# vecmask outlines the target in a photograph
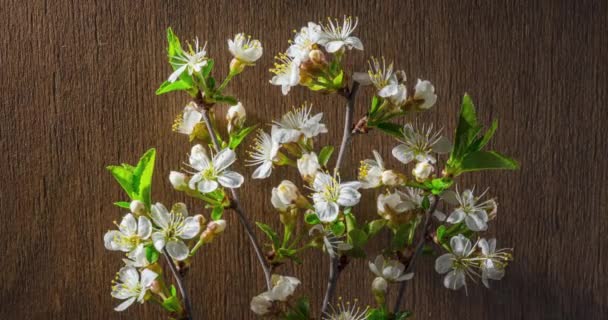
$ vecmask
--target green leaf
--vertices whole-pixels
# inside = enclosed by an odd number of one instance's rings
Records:
[[[275,248],[279,248],[280,247],[280,243],[279,238],[276,232],[272,230],[273,229],[269,226],[265,224],[260,222],[256,222],[256,224],[267,236],[272,242]]]
[[[118,206],[118,207],[126,209],[130,209],[130,202],[124,201],[118,201],[120,202],[115,202],[114,205]]]
[[[387,222],[385,219],[377,219],[379,220],[374,220],[368,223],[366,226],[365,230],[369,237],[376,235],[385,226]]]
[[[346,229],[344,222],[340,221],[335,221],[331,226],[331,230],[334,235],[339,236],[343,235]]]
[[[442,225],[438,227],[436,231],[436,236],[437,240],[439,243],[443,243],[443,240],[446,233],[446,229],[445,225]]]
[[[321,223],[321,222],[316,213],[307,213],[304,218],[304,220],[307,224],[312,225],[316,225]]]
[[[421,205],[423,209],[428,210],[430,207],[430,201],[429,197],[425,195],[422,201]]]
[[[124,164],[120,166],[108,166],[107,168],[117,181],[131,199],[133,199],[133,183],[132,185],[133,177],[133,171],[132,167]]]
[[[366,233],[362,230],[358,229],[353,229],[348,232],[348,236],[349,242],[350,243],[355,247],[361,247],[365,245],[368,239],[368,237]]]
[[[344,74],[343,70],[340,70],[340,72],[333,80],[333,84],[334,88],[341,88],[343,85]]]
[[[208,78],[214,66],[214,60],[212,59],[207,59],[207,63],[204,67],[203,65],[201,72],[204,78]]]
[[[258,125],[256,125],[252,126],[243,128],[237,132],[235,133],[231,133],[229,139],[229,148],[235,150],[242,142],[257,126]]]
[[[176,296],[172,296],[170,297],[169,297],[163,301],[162,306],[163,308],[170,312],[177,312],[181,310],[181,306],[179,300]]]
[[[136,195],[136,200],[140,200],[145,204],[147,208],[150,208],[151,202],[151,191],[152,179],[154,168],[156,150],[153,148],[147,151],[142,157],[138,163],[133,173],[133,190]]]
[[[379,308],[375,309],[372,309],[368,310],[367,314],[365,319],[370,320],[389,320],[390,318],[388,312],[383,308]]]
[[[224,209],[224,207],[222,206],[215,206],[212,211],[211,214],[211,219],[215,221],[221,219],[223,215]]]
[[[493,136],[498,127],[498,120],[495,119],[492,123],[490,127],[486,132],[483,137],[480,138],[475,141],[469,149],[469,152],[481,150],[489,141]]]
[[[465,153],[468,147],[476,136],[480,129],[480,125],[478,123],[474,105],[469,95],[465,93],[462,102],[458,125],[455,134],[455,142],[451,158],[460,159]]]
[[[224,103],[231,106],[234,105],[235,105],[239,102],[238,101],[236,98],[229,96],[224,96],[218,95],[214,97],[214,100],[220,103]]]
[[[287,314],[285,318],[287,320],[310,320],[310,308],[309,301],[307,297],[302,297],[297,300],[295,305]]]
[[[177,296],[177,290],[175,286],[173,285],[172,284],[170,290],[171,296]]]
[[[145,253],[147,261],[151,264],[156,262],[158,259],[160,255],[153,245],[149,245],[145,247]]]
[[[156,95],[162,95],[162,94],[174,91],[184,90],[188,90],[192,88],[192,84],[185,81],[181,79],[176,80],[178,81],[172,82],[166,81],[155,91]]]
[[[497,152],[493,151],[479,151],[468,154],[463,160],[461,166],[460,172],[467,172],[485,170],[500,169],[515,170],[519,168],[518,162]]]
[[[167,30],[168,53],[168,56],[171,57],[181,54],[183,50],[181,46],[179,38],[174,34],[173,30],[169,27]]]
[[[318,156],[318,160],[321,165],[321,166],[325,167],[327,164],[334,150],[334,147],[332,146],[326,146],[324,147],[323,147]]]
[[[400,250],[404,248],[409,237],[410,230],[412,226],[410,223],[399,225],[393,236],[391,242],[391,246],[393,249]]]
[[[372,115],[376,112],[382,103],[383,101],[383,99],[375,95],[374,94],[371,104],[369,114]]]
[[[387,122],[383,122],[373,126],[374,127],[394,137],[399,138],[403,138],[402,125],[394,123]]]

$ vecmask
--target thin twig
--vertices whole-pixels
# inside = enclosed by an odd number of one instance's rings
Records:
[[[349,93],[345,97],[347,98],[344,127],[343,136],[335,166],[334,171],[337,175],[343,161],[346,149],[350,141],[352,128],[355,102],[359,87],[359,83],[355,81]],[[338,279],[341,272],[339,267],[340,257],[336,255],[330,258],[330,267],[327,286],[321,310],[321,315],[325,314],[330,303],[333,298]]]
[[[245,229],[245,231],[253,247],[260,264],[262,267],[265,277],[266,283],[268,290],[272,290],[271,273],[271,269],[262,251],[256,236],[250,223],[240,203],[237,191],[231,188],[232,208],[236,212],[241,224]],[[206,106],[199,106],[199,109],[202,115],[203,120],[208,130],[216,152],[220,151],[221,147],[215,133],[215,131],[208,115],[208,111]]]
[[[427,239],[427,230],[430,224],[432,215],[435,211],[438,205],[440,199],[438,195],[435,195],[433,203],[429,209],[427,210],[421,236],[416,246],[415,251],[413,255],[409,261],[406,269],[403,274],[413,272],[416,259],[422,252]],[[404,296],[406,285],[408,281],[403,281],[400,285],[393,312],[397,313],[399,310],[401,302]]]
[[[182,278],[177,269],[172,259],[167,252],[166,248],[163,248],[162,252],[172,273],[183,300],[186,315],[186,319],[188,320],[192,319],[192,316],[190,300],[183,283]]]

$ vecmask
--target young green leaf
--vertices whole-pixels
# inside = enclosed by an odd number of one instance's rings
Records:
[[[358,229],[353,229],[348,232],[348,237],[349,243],[353,245],[355,247],[361,247],[365,245],[368,239],[368,237],[366,233],[362,230]]]
[[[468,154],[463,160],[461,166],[460,172],[469,172],[474,171],[498,169],[515,170],[519,168],[518,162],[497,152],[493,151],[479,151]]]
[[[403,138],[403,134],[402,129],[404,128],[400,125],[395,123],[386,122],[383,122],[373,126],[374,127],[394,137],[399,138]]]
[[[237,132],[235,133],[231,133],[229,138],[229,142],[228,145],[230,149],[236,149],[242,142],[257,126],[257,125],[252,126],[243,128]]]
[[[327,164],[334,150],[334,147],[332,146],[326,146],[324,147],[323,147],[318,156],[318,160],[321,165],[321,166],[325,167]]]
[[[211,213],[211,219],[215,221],[221,219],[223,215],[224,209],[224,207],[222,206],[218,206],[214,207]]]
[[[126,209],[130,209],[130,202],[124,201],[118,201],[120,202],[115,202],[114,205],[118,206],[118,207]]]
[[[272,230],[273,229],[269,226],[265,224],[260,222],[256,222],[256,224],[267,236],[272,242],[275,248],[279,248],[280,247],[280,243],[279,238],[276,232]]]
[[[388,220],[382,219],[379,219],[371,221],[365,226],[365,232],[369,235],[367,236],[371,237],[377,234],[386,225],[387,221]]]
[[[133,171],[132,167],[124,164],[119,166],[108,166],[107,168],[116,180],[131,199],[133,199],[133,183],[132,185],[133,177]]]
[[[156,150],[153,148],[147,151],[141,158],[133,172],[133,190],[136,194],[136,200],[140,200],[145,204],[147,208],[150,208],[151,202],[151,195],[152,175],[153,177],[155,158]]]
[[[156,95],[161,95],[169,92],[176,91],[184,90],[188,90],[192,89],[192,84],[180,79],[176,80],[178,81],[172,82],[166,81],[155,91]]]

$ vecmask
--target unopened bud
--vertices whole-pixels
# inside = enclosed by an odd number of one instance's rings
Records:
[[[324,53],[320,50],[318,49],[314,49],[309,52],[309,57],[312,62],[316,64],[322,65],[326,65],[327,64],[327,60]]]
[[[212,233],[216,235],[221,233],[225,230],[226,226],[226,221],[224,220],[214,220],[216,221],[212,221],[207,225],[207,229],[211,231]]]
[[[170,174],[169,179],[173,187],[177,190],[184,190],[188,187],[187,180],[187,176],[183,173],[175,171],[171,171]]]
[[[243,62],[236,58],[233,58],[230,63],[230,74],[235,75],[236,75],[242,72],[246,66]]]
[[[246,110],[240,102],[235,105],[231,106],[228,110],[226,115],[227,127],[228,132],[231,133],[234,131],[239,130],[243,125],[246,119]]]
[[[293,204],[298,198],[300,194],[298,189],[295,184],[288,180],[283,180],[277,188],[277,195],[281,201],[285,204]]]
[[[130,209],[133,214],[137,216],[141,215],[145,213],[146,208],[144,203],[138,200],[133,200],[130,204]]]
[[[372,286],[372,291],[376,294],[384,294],[387,292],[388,284],[386,280],[384,278],[380,277],[376,277],[373,281]]]
[[[434,170],[434,168],[432,165],[425,161],[416,164],[415,168],[412,171],[412,173],[418,182],[422,182],[426,180],[431,174]]]
[[[385,170],[382,174],[381,179],[383,184],[387,186],[397,186],[403,184],[405,181],[404,176],[392,170]]]
[[[153,280],[149,287],[149,289],[150,291],[156,294],[161,294],[163,289],[162,286],[161,282],[157,280]]]

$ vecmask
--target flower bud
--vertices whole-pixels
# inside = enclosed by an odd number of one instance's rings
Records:
[[[415,87],[414,100],[418,100],[423,101],[418,107],[418,108],[423,110],[428,109],[434,106],[437,100],[437,96],[435,92],[434,86],[427,80],[422,81],[419,78]]]
[[[177,190],[184,190],[186,189],[188,185],[187,180],[187,176],[183,173],[175,171],[171,171],[170,174],[169,179],[173,187]]]
[[[242,72],[246,66],[242,61],[236,58],[233,58],[230,63],[230,74],[235,75],[236,75]]]
[[[288,180],[283,180],[277,188],[277,195],[282,202],[286,204],[293,204],[298,198],[300,194],[298,189],[295,184]]]
[[[216,221],[212,221],[207,225],[207,229],[211,231],[214,235],[220,234],[225,230],[226,226],[226,221],[224,220],[214,220]]]
[[[226,115],[227,127],[228,132],[231,133],[240,129],[243,125],[246,119],[246,110],[240,102],[235,105],[231,106],[228,110]]]
[[[297,161],[297,166],[300,173],[304,180],[309,181],[309,182],[313,180],[316,174],[321,168],[321,167],[318,161],[317,155],[313,152],[309,153],[304,153]]]
[[[159,280],[155,280],[150,284],[149,289],[150,291],[156,294],[160,294],[163,292],[163,288],[162,284]]]
[[[130,209],[133,214],[137,216],[144,214],[146,209],[144,203],[138,200],[133,200],[130,204]]]
[[[392,170],[385,170],[382,174],[381,178],[382,182],[382,184],[388,186],[393,186],[391,187],[397,186],[403,184],[405,180],[403,176],[403,175],[400,174]]]
[[[426,180],[431,174],[434,170],[434,168],[432,165],[425,161],[416,164],[415,168],[412,171],[412,173],[418,182],[422,182]]]
[[[309,57],[312,62],[316,64],[322,65],[326,65],[327,64],[327,60],[324,53],[320,50],[318,49],[314,49],[309,52]]]
[[[374,294],[384,294],[387,292],[388,284],[386,280],[382,277],[376,277],[373,281],[372,286],[372,290]]]

